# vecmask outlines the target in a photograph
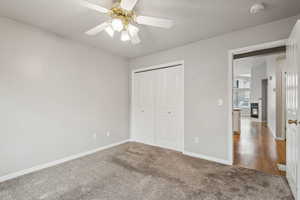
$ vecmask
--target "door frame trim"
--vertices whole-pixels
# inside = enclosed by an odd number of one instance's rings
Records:
[[[133,80],[134,73],[141,71],[146,71],[158,69],[163,68],[165,68],[169,66],[178,65],[182,65],[183,73],[183,113],[185,113],[185,106],[184,99],[185,101],[184,92],[185,88],[184,87],[185,83],[184,76],[185,78],[185,73],[184,60],[179,60],[171,62],[156,65],[148,66],[149,67],[142,66],[138,66],[131,70],[130,79],[131,79],[130,83],[131,85],[130,90],[131,88],[130,95],[130,131],[129,129],[130,136],[129,136],[131,141],[135,141],[133,138],[133,102],[134,82],[134,78]],[[182,141],[182,143],[180,149],[177,149],[177,151],[184,152],[185,130],[184,125],[185,119],[184,114],[183,119],[183,131],[181,135]],[[139,142],[141,141],[137,141],[135,142]],[[154,144],[149,144],[152,145]]]
[[[228,111],[229,109],[228,116],[228,158],[229,162],[233,164],[234,153],[233,148],[233,122],[232,118],[233,94],[233,65],[234,55],[239,54],[248,53],[252,51],[256,51],[271,48],[282,46],[287,44],[287,39],[282,39],[284,40],[280,40],[263,43],[255,45],[247,46],[242,48],[232,49],[228,51]]]

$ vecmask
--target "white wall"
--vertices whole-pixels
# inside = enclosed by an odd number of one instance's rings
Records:
[[[272,133],[275,138],[276,136],[276,56],[272,55],[267,57],[267,67],[268,87],[268,118],[268,126]]]
[[[237,59],[233,60],[233,72],[235,77],[238,76],[245,76],[249,75],[250,77],[251,73],[251,70],[253,66],[253,60],[248,58],[239,58],[241,59]]]
[[[287,69],[286,58],[286,54],[281,54],[283,55],[279,55],[276,59],[276,68],[277,66],[276,73],[276,137],[278,138],[285,139],[285,123],[286,125],[285,112],[286,110],[285,105],[286,101],[285,96],[285,77],[284,73],[285,73]]]
[[[250,102],[253,103],[258,103],[259,107],[259,112],[258,119],[254,118],[251,119],[260,122],[262,122],[263,121],[262,116],[263,111],[262,102],[262,80],[267,78],[267,72],[266,61],[263,62],[259,62],[261,63],[258,65],[253,66],[251,70],[251,93]]]
[[[272,133],[274,137],[282,137],[281,132],[282,131],[277,131],[277,127],[281,128],[281,126],[278,126],[277,121],[279,119],[279,124],[282,118],[277,115],[281,115],[284,113],[281,114],[280,109],[282,109],[282,102],[280,102],[281,96],[281,92],[279,86],[280,88],[281,81],[278,77],[283,70],[284,72],[283,66],[280,65],[278,59],[279,58],[285,55],[286,54],[275,54],[267,57],[266,61],[267,65],[268,89],[268,126]],[[272,77],[271,79],[269,78]]]
[[[257,102],[261,100],[262,96],[262,79],[266,79],[267,78],[266,67],[266,63],[264,62],[257,66],[253,66],[251,70],[251,102]]]
[[[0,119],[1,123],[0,130],[0,176],[58,159],[113,143],[121,141],[129,138],[128,129],[129,102],[128,89],[129,82],[128,77],[128,64],[127,60],[57,36],[23,24],[0,17],[0,27],[1,31],[0,44]],[[110,138],[105,135],[106,130],[111,132]],[[93,133],[97,133],[97,139],[93,138]]]
[[[229,160],[232,154],[229,150],[228,123],[228,114],[232,111],[228,109],[228,80],[228,50],[266,42],[284,39],[288,37],[296,21],[297,17],[293,17],[287,19],[228,34],[197,42],[191,44],[146,56],[132,59],[130,66],[133,69],[179,60],[185,60],[185,150],[191,152],[200,154],[225,160]],[[219,97],[224,100],[224,106],[217,105]],[[200,143],[195,143],[194,137],[201,137]]]

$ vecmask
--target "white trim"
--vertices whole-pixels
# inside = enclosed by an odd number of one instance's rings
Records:
[[[31,173],[37,171],[47,168],[64,163],[65,162],[69,161],[82,157],[107,149],[129,142],[131,140],[125,140],[120,142],[119,142],[108,145],[95,149],[81,153],[73,155],[57,160],[43,164],[26,169],[19,171],[0,177],[0,183],[8,180],[16,178],[23,175]]]
[[[149,145],[154,147],[158,147],[171,150],[179,152],[182,152],[183,154],[183,151],[179,149],[172,148],[164,146],[151,143],[146,142],[133,139],[129,140],[132,142],[142,143],[141,144]]]
[[[177,65],[181,65],[183,70],[183,87],[185,87],[185,79],[184,81],[185,74],[184,76],[185,72],[184,60],[177,60],[179,61],[175,61],[167,63],[156,65],[155,65],[148,67],[137,67],[131,71],[131,85],[130,104],[130,139],[131,141],[135,141],[133,137],[133,117],[134,119],[133,112],[133,101],[134,85],[134,81],[133,76],[134,78],[134,73],[137,72],[147,70],[151,70],[161,68],[168,66]],[[185,121],[183,116],[183,127],[182,139],[181,150],[175,149],[172,150],[183,152],[184,150],[184,146],[185,134],[184,127]],[[183,114],[184,116],[185,110],[185,106],[184,99],[185,101],[184,93],[183,95]],[[158,145],[149,144],[148,145],[156,146]],[[135,142],[139,142],[142,143],[146,144],[146,143],[138,141]],[[167,147],[164,147],[160,146],[160,147],[165,148]],[[185,88],[182,89],[185,90]]]
[[[230,52],[229,50],[228,57],[229,57],[228,64],[229,67],[228,72],[228,78],[229,76],[228,83],[228,89],[229,87],[228,94],[228,115],[229,113],[228,120],[228,141],[227,145],[228,151],[228,158],[231,164],[232,163],[233,163],[233,141],[233,102],[233,79],[233,52]]]
[[[204,155],[190,152],[184,151],[183,154],[189,156],[202,159],[215,162],[227,165],[232,165],[232,161],[228,160],[225,160],[217,158]]]
[[[270,127],[269,123],[267,123],[267,126],[269,130],[270,131],[272,136],[273,136],[274,139],[276,139],[276,134],[273,130],[271,126]]]
[[[281,137],[276,137],[275,140],[285,141],[285,138]]]
[[[239,54],[246,53],[259,50],[267,49],[281,46],[285,46],[287,43],[287,39],[283,39],[283,40],[274,41],[272,42],[268,42],[260,44],[250,46],[236,49],[229,50],[229,53],[234,55],[235,54]]]
[[[233,139],[232,134],[233,136],[232,119],[232,99],[233,93],[232,95],[233,73],[233,56],[236,54],[246,53],[249,52],[254,51],[281,46],[286,45],[287,41],[287,39],[282,39],[284,40],[281,40],[254,45],[242,48],[235,49],[231,50],[228,51],[228,110],[229,108],[228,117],[228,158],[231,164],[232,162],[233,164]]]
[[[278,169],[281,171],[286,171],[286,165],[284,164],[277,164]]]
[[[184,67],[184,60],[178,60],[180,61],[176,61],[162,64],[150,66],[151,67],[137,67],[136,69],[132,70],[132,74],[133,73],[146,70],[151,70],[165,67],[175,65],[183,65]]]
[[[168,149],[179,152],[182,152],[183,155],[185,155],[201,159],[205,159],[206,160],[223,164],[228,165],[232,165],[232,162],[229,160],[225,160],[213,157],[208,156],[195,153],[186,151],[180,151],[180,150],[167,147],[150,143],[147,143],[145,142],[132,139],[130,139],[131,142],[135,142],[139,143],[156,147],[165,148],[163,149]]]
[[[134,86],[134,70],[132,70],[131,73],[131,87],[130,102],[130,131],[129,129],[130,140],[133,140],[133,136],[134,136],[133,132],[133,128],[134,122],[133,124],[134,115],[133,108],[134,102],[133,102]]]

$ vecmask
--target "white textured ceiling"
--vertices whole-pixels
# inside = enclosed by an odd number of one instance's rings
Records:
[[[11,18],[25,23],[30,24],[72,39],[87,43],[116,54],[126,57],[136,57],[171,48],[199,40],[241,29],[265,23],[296,15],[300,13],[300,0],[262,0],[266,7],[266,11],[255,15],[250,15],[249,8],[258,0],[139,0],[136,9],[138,14],[167,18],[171,19],[175,21],[175,26],[171,29],[167,30],[153,27],[140,26],[141,30],[140,35],[143,43],[134,46],[129,43],[125,43],[120,41],[116,34],[113,40],[104,32],[94,37],[86,36],[84,32],[106,20],[107,16],[101,14],[87,9],[79,5],[79,0],[0,0],[0,16]],[[110,8],[113,2],[110,0],[89,0],[94,3]]]

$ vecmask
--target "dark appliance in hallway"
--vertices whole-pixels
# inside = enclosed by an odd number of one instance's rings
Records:
[[[251,103],[251,118],[259,118],[259,108],[258,103]]]

